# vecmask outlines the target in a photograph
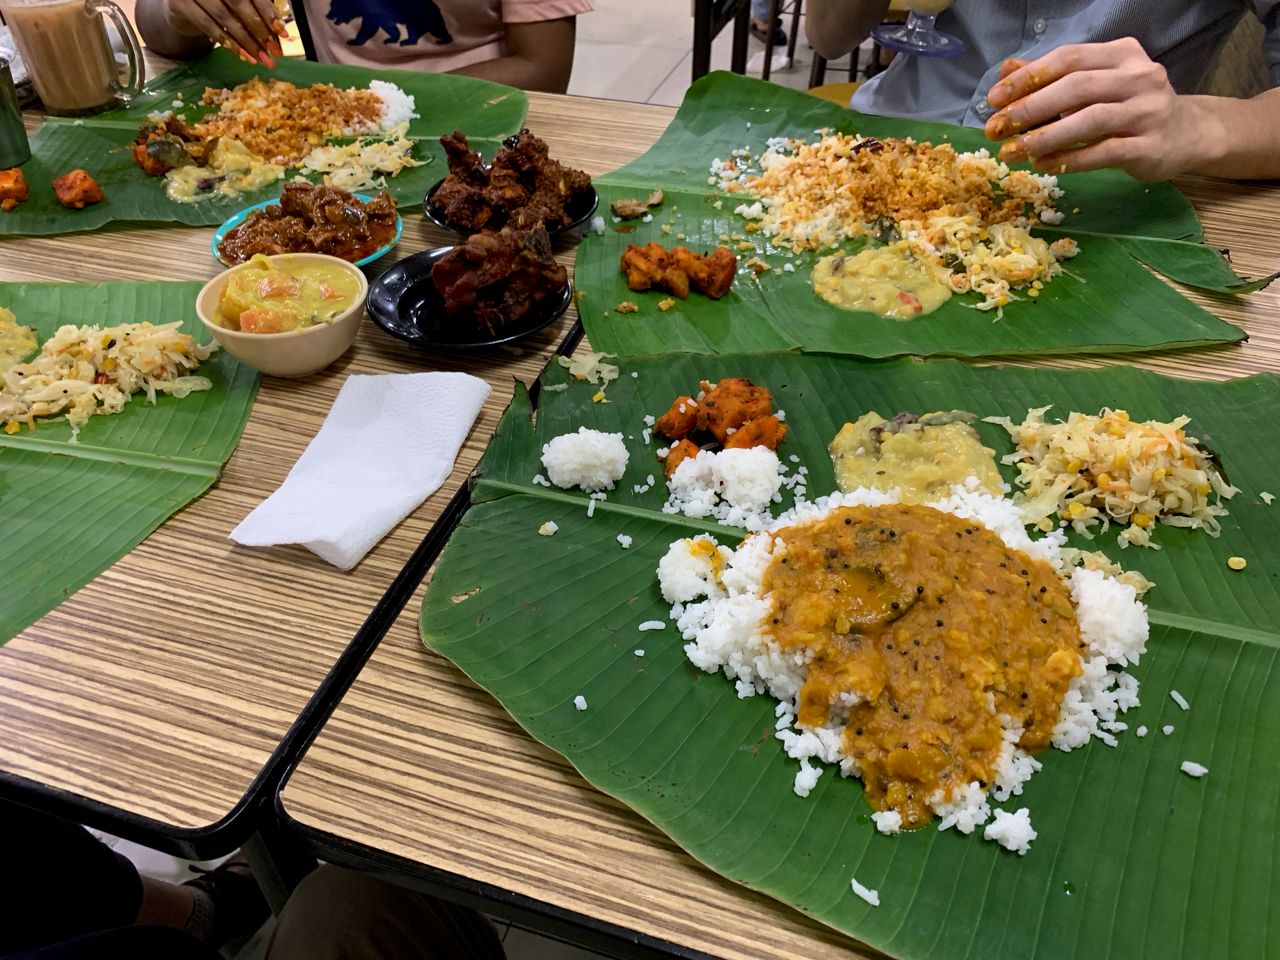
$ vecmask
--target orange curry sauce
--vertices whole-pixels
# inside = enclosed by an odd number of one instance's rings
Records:
[[[817,727],[840,721],[839,694],[850,690],[863,698],[849,712],[843,750],[859,764],[868,801],[875,810],[897,809],[906,826],[921,826],[933,817],[927,799],[941,788],[947,794],[973,780],[990,787],[1002,741],[999,713],[1015,718],[1025,728],[1018,745],[1032,753],[1047,748],[1068,683],[1082,671],[1079,651],[1084,648],[1067,587],[1048,564],[1011,549],[984,526],[928,507],[903,505],[840,508],[819,522],[781,531],[763,583],[772,601],[770,632],[783,651],[810,651],[812,658],[799,699],[798,723]]]

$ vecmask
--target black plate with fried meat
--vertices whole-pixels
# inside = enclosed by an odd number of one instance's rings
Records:
[[[465,136],[459,132],[441,138],[450,173],[435,190],[430,202],[435,214],[450,226],[463,231],[496,230],[509,225],[522,230],[540,225],[553,232],[575,221],[594,203],[594,194],[590,177],[584,172],[567,167],[549,157],[547,144],[526,129],[506,140],[489,166],[485,166],[479,154],[471,150]]]
[[[435,264],[432,271],[432,280],[443,301],[445,313],[452,321],[470,324],[493,335],[503,327],[516,324],[538,305],[562,291],[568,281],[567,270],[553,259],[548,233],[540,224],[531,229],[519,230],[510,227],[475,234],[454,248]]]
[[[301,182],[285,183],[279,202],[254,211],[245,221],[227,233],[218,247],[219,254],[229,264],[246,263],[254,254],[309,253],[328,254],[353,262],[364,258],[392,242],[396,233],[396,203],[385,191],[367,202],[335,187]]]

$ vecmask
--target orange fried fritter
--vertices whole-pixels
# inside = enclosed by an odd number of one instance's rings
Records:
[[[688,439],[683,439],[671,446],[665,459],[664,470],[664,475],[670,478],[680,463],[689,458],[694,457],[700,452],[699,446]]]
[[[749,420],[731,434],[725,442],[725,449],[738,448],[749,448],[755,446],[763,446],[776,451],[778,445],[785,439],[787,427],[775,417],[774,415]]]
[[[60,203],[65,207],[77,209],[100,202],[106,198],[102,189],[87,171],[77,168],[53,180],[52,187]]]
[[[658,418],[654,425],[655,432],[673,440],[685,439],[697,426],[698,402],[689,396],[679,396],[665,414]]]
[[[702,385],[704,395],[701,400],[697,420],[697,429],[708,431],[723,444],[730,436],[728,429],[738,429],[751,420],[772,416],[772,395],[768,389],[756,386],[744,378],[722,378],[713,389],[704,381]]]
[[[703,256],[680,246],[667,250],[657,243],[652,242],[643,248],[630,243],[620,258],[620,266],[626,275],[629,288],[638,291],[653,289],[665,290],[680,299],[686,299],[691,289],[718,300],[730,289],[737,267],[737,257],[726,247],[718,247],[710,254]]]
[[[15,167],[7,170],[0,170],[0,201],[7,200],[12,200],[16,202],[25,202],[29,196],[29,187],[20,168]]]

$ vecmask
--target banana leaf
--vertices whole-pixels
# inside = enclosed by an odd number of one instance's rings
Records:
[[[120,414],[91,418],[74,443],[65,420],[38,422],[36,430],[0,435],[0,539],[10,560],[0,598],[0,643],[5,642],[119,559],[168,518],[211,486],[237,444],[257,391],[258,374],[220,351],[198,368],[214,387],[181,399],[159,395],[154,407],[136,395]],[[183,329],[203,342],[210,338],[193,311],[200,283],[123,281],[100,283],[0,283],[0,305],[13,310],[19,322],[35,329],[41,342],[63,324],[183,321]]]
[[[527,395],[516,396],[482,464],[473,506],[446,548],[423,603],[423,640],[488,690],[534,737],[566,756],[587,780],[656,824],[697,859],[725,877],[760,890],[892,956],[906,958],[995,958],[1264,957],[1280,953],[1280,931],[1260,921],[1276,898],[1274,865],[1280,852],[1280,775],[1266,746],[1280,734],[1276,577],[1280,513],[1262,500],[1280,427],[1262,414],[1280,400],[1280,379],[1263,375],[1219,384],[1184,381],[1122,367],[1083,371],[970,366],[951,360],[869,361],[829,355],[692,355],[619,359],[623,372],[603,403],[589,402],[594,386],[572,383],[561,393],[542,392],[535,425]],[[1111,536],[1090,543],[1150,577],[1151,643],[1137,669],[1143,697],[1114,749],[1097,743],[1066,755],[1052,750],[1022,796],[1007,806],[1029,806],[1038,838],[1021,858],[979,838],[928,828],[891,838],[877,834],[859,785],[827,771],[806,800],[791,791],[796,767],[773,738],[773,701],[761,696],[740,701],[724,676],[703,674],[686,661],[675,628],[639,633],[640,622],[668,617],[656,583],[656,565],[671,541],[705,528],[731,544],[742,533],[663,513],[664,484],[642,495],[632,491],[660,466],[641,436],[643,414],[658,414],[678,394],[723,375],[745,375],[773,390],[792,430],[780,451],[809,468],[811,496],[834,488],[826,445],[841,424],[872,408],[884,414],[962,407],[980,415],[1015,415],[1051,401],[1058,415],[1113,404],[1140,418],[1192,415],[1191,430],[1219,452],[1238,493],[1219,537],[1160,526],[1160,550],[1119,549]],[[585,495],[532,485],[544,441],[581,425],[624,433],[631,460],[615,491],[587,517]],[[851,876],[881,893],[875,909],[849,892]],[[983,439],[1001,454],[1011,449],[1004,431],[982,423]],[[1178,772],[1188,758],[1211,771],[1200,781]],[[1239,574],[1225,566],[1232,554],[1249,560]],[[1185,713],[1168,696],[1173,689],[1191,701]],[[560,526],[554,537],[536,534],[548,519]],[[568,382],[556,367],[543,386]],[[633,538],[625,551],[614,538],[623,532]]]
[[[744,232],[745,221],[731,211],[747,197],[726,194],[708,181],[710,163],[744,147],[758,154],[772,137],[812,137],[821,129],[952,143],[959,150],[992,148],[980,130],[943,124],[863,115],[792,90],[727,73],[713,73],[694,83],[667,131],[645,155],[600,179],[601,200],[645,196],[652,188],[663,187],[667,202],[653,211],[653,221],[610,224],[603,235],[588,236],[579,249],[575,275],[592,300],[582,319],[595,348],[620,353],[647,353],[662,349],[722,352],[792,348],[880,357],[911,353],[977,356],[1094,352],[1112,353],[1236,342],[1245,335],[1169,288],[1138,261],[1177,281],[1216,292],[1242,294],[1266,286],[1276,275],[1249,282],[1234,274],[1220,252],[1204,244],[1201,226],[1189,201],[1169,183],[1144,184],[1116,170],[1062,175],[1064,224],[1058,228],[1041,228],[1049,240],[1063,234],[1078,239],[1082,251],[1037,299],[1010,302],[1000,320],[974,312],[975,296],[954,297],[934,314],[905,322],[837,309],[814,295],[808,279],[817,256],[808,253],[792,258]],[[743,264],[731,293],[717,302],[695,295],[662,313],[657,305],[667,294],[628,292],[617,261],[626,244],[653,241],[705,250],[727,241],[746,262],[760,247],[771,270],[758,277]],[[617,314],[614,308],[627,299],[641,307],[638,314]]]
[[[234,198],[214,197],[190,205],[173,202],[165,196],[162,179],[147,176],[132,159],[129,146],[150,112],[172,110],[192,120],[208,111],[198,105],[205,87],[230,87],[256,76],[282,79],[302,85],[324,82],[342,86],[366,86],[372,78],[388,80],[415,97],[420,117],[411,122],[408,135],[416,141],[414,156],[425,163],[387,180],[388,192],[409,211],[419,204],[428,187],[446,173],[438,136],[462,129],[475,148],[490,156],[502,138],[520,129],[528,103],[523,91],[472,78],[398,70],[380,70],[288,59],[280,61],[275,71],[245,64],[226,50],[217,49],[205,57],[174,69],[151,81],[143,95],[124,108],[81,120],[48,118],[31,139],[32,157],[22,168],[30,188],[30,199],[0,219],[0,235],[43,235],[92,230],[116,221],[148,222],[157,224],[216,225],[249,205],[279,195],[280,181]],[[102,185],[106,200],[80,210],[63,209],[52,192],[51,181],[58,176],[82,166]],[[186,107],[179,109],[173,103],[180,96]]]

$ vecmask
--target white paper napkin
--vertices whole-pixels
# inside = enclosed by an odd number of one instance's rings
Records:
[[[341,389],[326,420],[277,491],[250,513],[229,535],[232,540],[248,547],[300,543],[327,561],[345,570],[352,568],[378,541],[443,483],[451,471],[458,452],[491,389],[483,380],[461,373],[424,373],[402,375],[350,376]]]

